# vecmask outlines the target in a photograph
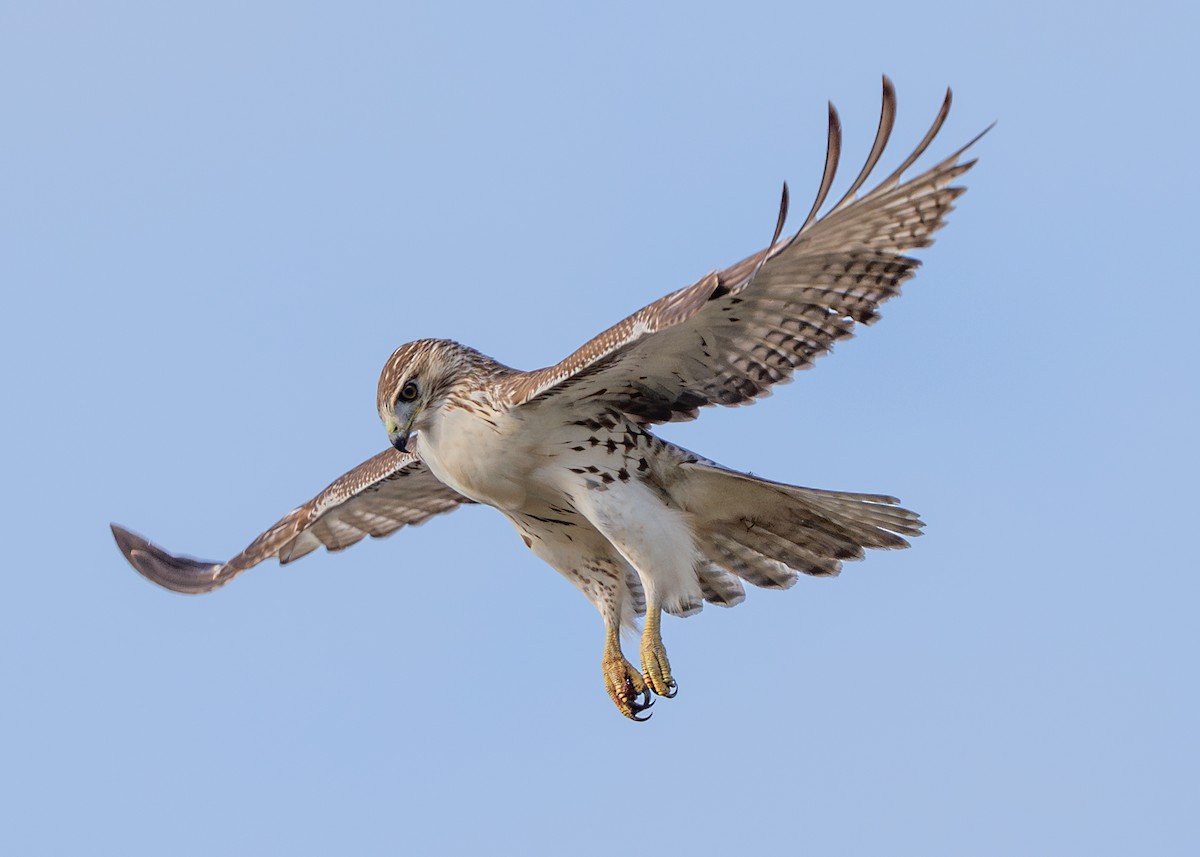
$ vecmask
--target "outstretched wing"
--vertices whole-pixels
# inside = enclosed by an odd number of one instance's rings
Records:
[[[277,557],[282,565],[299,558],[324,545],[331,551],[344,549],[368,536],[383,537],[406,525],[414,525],[471,501],[437,480],[413,451],[402,453],[389,448],[344,474],[308,502],[295,509],[255,539],[246,549],[225,563],[209,562],[171,554],[141,537],[115,524],[111,528],[121,551],[138,572],[154,582],[174,591],[190,594],[207,592],[224,585],[238,574],[272,557]]]
[[[786,184],[774,238],[767,249],[661,299],[606,330],[557,365],[507,378],[500,392],[512,407],[550,400],[583,402],[591,412],[611,407],[647,424],[692,419],[704,405],[742,405],[768,394],[773,384],[789,382],[796,369],[807,368],[839,340],[851,336],[856,323],[870,324],[878,318],[878,306],[896,294],[920,263],[903,252],[928,245],[965,188],[949,186],[975,163],[958,160],[975,139],[941,163],[904,182],[900,176],[922,155],[944,123],[952,101],[949,89],[936,120],[914,152],[884,181],[860,198],[856,196],[878,162],[892,130],[897,102],[891,81],[884,76],[881,120],[868,160],[842,199],[817,220],[831,187],[840,156],[841,130],[836,111],[830,103],[826,166],[815,203],[801,228],[787,241],[779,243],[788,207]]]

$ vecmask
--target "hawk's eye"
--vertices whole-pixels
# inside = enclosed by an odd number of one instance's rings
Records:
[[[415,381],[410,380],[402,388],[398,396],[398,401],[405,402],[411,402],[417,400],[419,392],[418,387]]]

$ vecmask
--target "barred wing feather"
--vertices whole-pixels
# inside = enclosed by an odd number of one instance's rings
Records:
[[[223,564],[171,554],[140,536],[114,524],[111,529],[122,552],[139,572],[154,582],[180,593],[199,594],[221,587],[242,572],[274,556],[284,565],[324,545],[330,551],[343,550],[367,536],[384,537],[406,525],[415,525],[470,501],[436,479],[414,451],[403,453],[389,448],[344,474],[308,502],[293,510],[255,539],[245,550]]]
[[[885,76],[880,124],[868,160],[846,193],[824,216],[817,217],[833,184],[840,155],[841,131],[836,111],[830,106],[826,167],[814,205],[800,229],[785,242],[778,241],[788,212],[786,184],[774,239],[766,249],[647,306],[601,334],[556,365],[504,379],[501,391],[511,406],[529,407],[550,399],[562,406],[564,394],[590,410],[613,409],[647,424],[694,419],[705,405],[745,405],[769,393],[774,385],[789,382],[796,370],[807,368],[838,341],[852,335],[856,325],[875,322],[880,305],[895,295],[920,264],[904,252],[929,245],[964,189],[950,184],[974,165],[959,159],[972,142],[925,172],[903,182],[902,174],[923,154],[944,123],[952,100],[949,91],[934,123],[919,145],[897,170],[867,194],[857,195],[877,164],[890,137],[895,113],[895,89]]]

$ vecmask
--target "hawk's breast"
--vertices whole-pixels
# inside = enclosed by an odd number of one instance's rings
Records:
[[[444,410],[432,424],[420,430],[419,450],[422,459],[437,478],[455,490],[476,501],[505,511],[517,511],[527,505],[530,484],[539,463],[538,456],[531,454],[530,439],[522,435],[519,424],[503,414],[483,414],[458,408]]]

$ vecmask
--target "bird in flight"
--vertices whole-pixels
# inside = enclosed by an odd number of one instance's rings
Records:
[[[260,535],[243,551],[223,564],[174,555],[118,525],[111,526],[118,546],[137,572],[168,589],[191,594],[212,591],[270,557],[287,564],[319,548],[339,550],[471,503],[491,505],[511,521],[527,547],[581,590],[601,613],[606,631],[601,670],[607,691],[623,716],[644,720],[656,696],[672,698],[678,690],[661,636],[661,612],[688,617],[706,602],[731,607],[745,599],[743,584],[786,590],[802,575],[836,576],[843,561],[863,558],[865,548],[905,548],[923,523],[892,496],[821,490],[774,482],[724,467],[654,435],[652,425],[696,418],[702,406],[751,404],[853,333],[856,324],[870,324],[920,264],[905,252],[930,245],[963,188],[951,184],[975,163],[959,159],[976,140],[911,179],[901,178],[926,150],[944,123],[951,104],[950,90],[925,138],[891,175],[859,196],[888,143],[896,112],[895,88],[885,76],[880,124],[866,163],[843,196],[822,214],[840,158],[841,125],[830,103],[825,167],[815,201],[798,231],[781,241],[789,203],[786,183],[774,234],[767,248],[662,298],[601,333],[556,365],[520,372],[453,340],[422,339],[403,345],[386,361],[379,380],[376,406],[392,446],[349,471]],[[642,618],[639,670],[622,653],[619,634]]]

